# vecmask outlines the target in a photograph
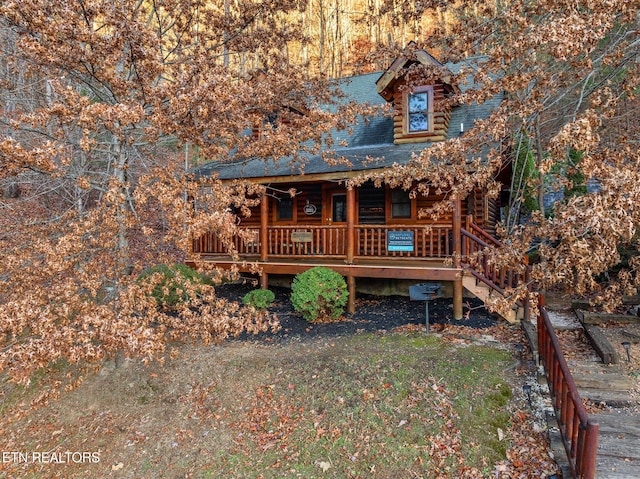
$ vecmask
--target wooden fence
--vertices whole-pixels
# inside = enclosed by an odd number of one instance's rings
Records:
[[[599,425],[590,419],[583,404],[574,381],[561,350],[559,342],[546,310],[542,304],[537,322],[539,354],[545,369],[555,412],[560,431],[569,462],[573,477],[580,479],[593,479],[595,475]]]

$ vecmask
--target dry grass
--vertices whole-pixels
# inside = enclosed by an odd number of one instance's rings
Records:
[[[5,409],[2,430],[2,451],[98,452],[99,462],[37,463],[11,460],[0,463],[0,477],[128,478],[225,477],[249,478],[292,477],[379,478],[400,477],[494,477],[497,471],[511,471],[510,450],[521,434],[526,415],[518,413],[519,433],[510,432],[511,420],[522,398],[512,394],[513,358],[509,351],[412,331],[400,333],[372,334],[270,345],[236,342],[211,348],[184,347],[181,358],[164,365],[144,366],[129,360],[119,369],[109,365],[71,392],[22,418]],[[536,436],[534,443],[541,443],[544,457],[544,438]],[[536,435],[527,433],[524,440],[529,441]],[[27,398],[22,394],[14,406]]]

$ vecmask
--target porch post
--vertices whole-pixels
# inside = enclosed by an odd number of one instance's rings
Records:
[[[346,244],[346,264],[354,264],[355,242],[356,205],[355,187],[347,188],[347,221]],[[348,298],[348,305],[347,309],[348,313],[355,313],[356,285],[356,281],[354,276],[348,274],[347,279],[349,297]]]
[[[269,203],[267,194],[264,192],[261,197],[260,210],[260,261],[265,262],[268,260],[268,219]],[[268,273],[262,272],[260,280],[261,289],[268,289]]]
[[[355,233],[356,211],[355,188],[347,189],[347,221],[346,244],[346,260],[347,264],[353,264],[355,247]]]
[[[465,257],[469,255],[471,251],[470,250],[470,239],[466,236],[463,240],[461,235],[461,248],[462,256]],[[464,228],[468,231],[466,232],[471,232],[471,226],[474,221],[472,215],[468,214],[465,218],[465,223]]]
[[[347,312],[351,314],[355,313],[356,285],[356,278],[352,275],[347,276],[348,295]]]
[[[461,202],[460,198],[455,198],[453,206],[453,263],[455,268],[460,269],[461,267],[461,214]],[[453,281],[453,315],[456,320],[462,319],[463,315],[463,292],[462,273]]]

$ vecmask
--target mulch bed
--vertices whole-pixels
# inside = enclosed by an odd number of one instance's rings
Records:
[[[269,312],[276,314],[280,321],[281,330],[275,333],[263,333],[258,335],[240,336],[240,340],[256,340],[268,342],[283,340],[298,340],[325,337],[343,336],[361,332],[387,331],[410,325],[425,327],[425,305],[423,301],[411,301],[408,296],[377,296],[358,293],[356,301],[356,311],[353,315],[345,313],[343,320],[326,323],[311,323],[305,320],[293,309],[290,299],[290,289],[282,287],[270,287],[276,296],[275,301],[269,308]],[[487,312],[480,300],[465,298],[464,312],[465,316],[462,320],[454,320],[452,312],[452,300],[448,298],[440,298],[429,301],[430,332],[438,332],[446,326],[460,326],[479,329],[490,328],[504,321],[494,314]],[[244,295],[256,287],[246,283],[231,283],[216,287],[217,295],[232,301],[241,302]]]

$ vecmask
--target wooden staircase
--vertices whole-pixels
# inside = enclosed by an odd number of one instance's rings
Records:
[[[504,297],[506,288],[513,288],[528,280],[528,267],[524,274],[515,272],[505,268],[497,268],[491,264],[488,253],[489,249],[501,248],[503,246],[501,242],[478,226],[473,223],[473,219],[470,215],[466,222],[466,227],[461,229],[462,242],[462,258],[461,265],[463,269],[462,285],[469,292],[484,302],[495,296]],[[529,320],[526,305],[518,302],[509,312],[500,315],[512,323],[525,319]]]
[[[472,273],[465,269],[463,276],[463,287],[470,293],[484,302],[493,297],[497,296],[504,297],[502,292],[499,288],[494,288],[479,280]],[[524,309],[523,305],[517,305],[505,314],[500,315],[509,322],[514,323],[523,319],[524,319]]]

